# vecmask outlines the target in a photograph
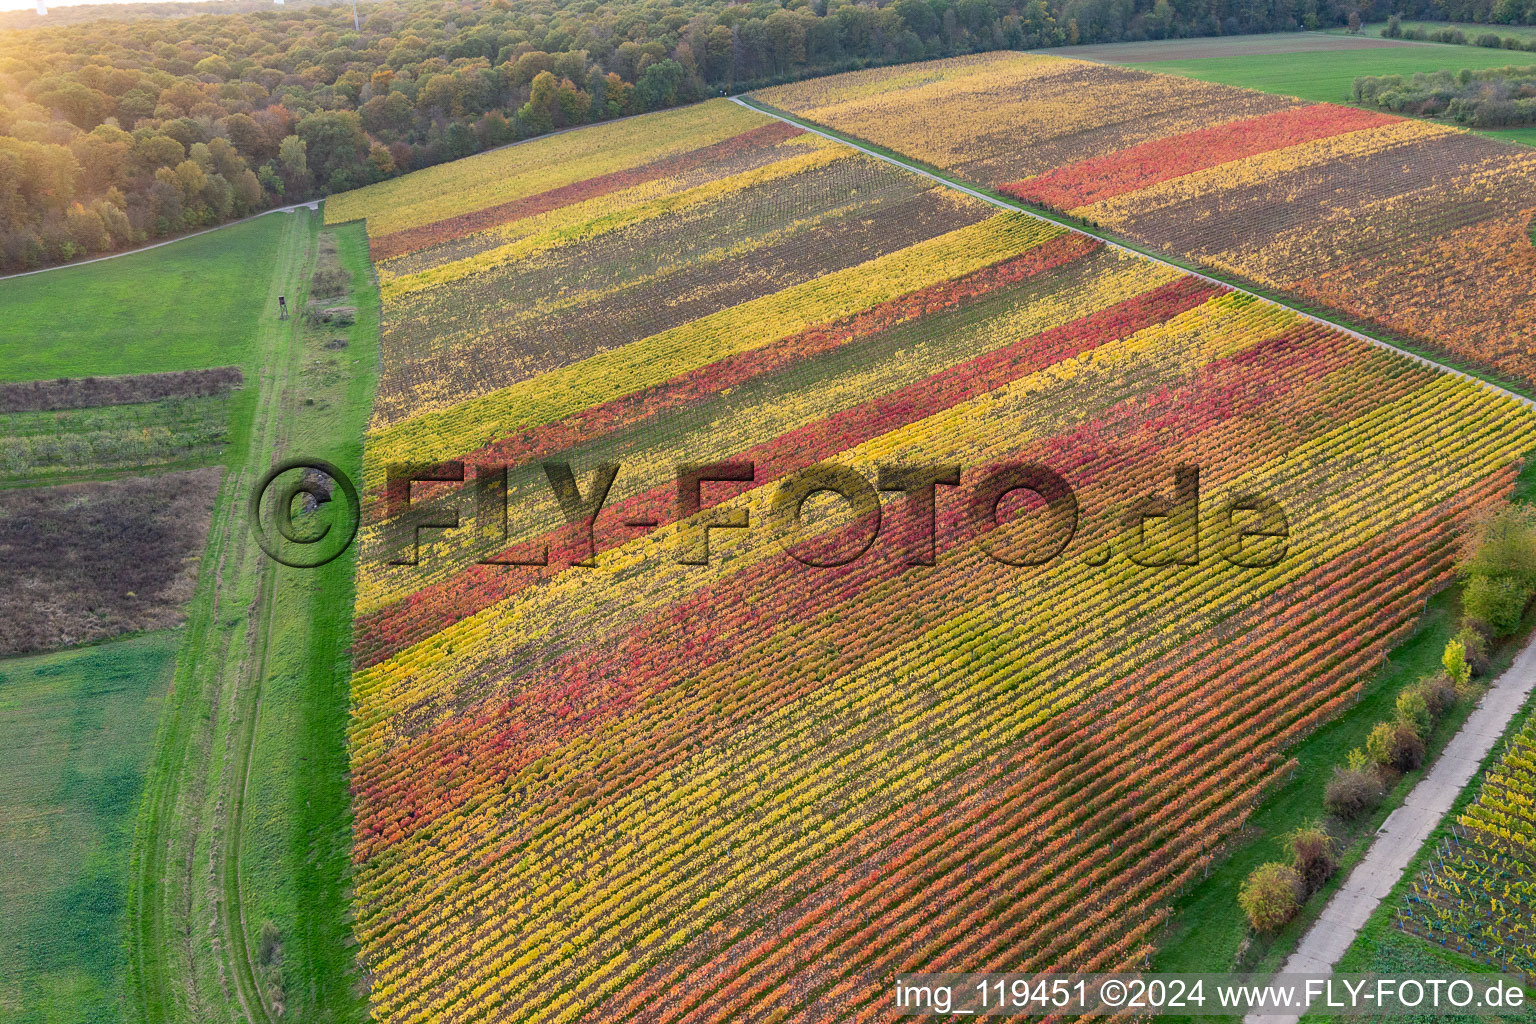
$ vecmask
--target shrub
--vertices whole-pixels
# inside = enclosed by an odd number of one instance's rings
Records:
[[[1470,679],[1470,668],[1468,664],[1466,647],[1462,642],[1453,637],[1447,644],[1442,655],[1441,663],[1448,677],[1454,682],[1463,684]]]
[[[1532,594],[1529,586],[1513,576],[1494,578],[1477,574],[1470,579],[1463,596],[1463,606],[1468,620],[1484,628],[1493,636],[1503,637],[1512,635],[1518,630],[1525,606]]]
[[[1382,34],[1386,38],[1401,38],[1402,34],[1401,21],[1400,15],[1394,14],[1389,17],[1388,22]]]
[[[1351,757],[1352,763],[1350,767],[1336,767],[1332,777],[1326,786],[1324,803],[1328,812],[1346,820],[1353,820],[1375,809],[1379,804],[1384,794],[1384,789],[1378,774],[1366,764],[1353,765],[1354,755],[1359,755],[1361,762],[1365,761],[1365,755],[1355,750]]]
[[[1424,742],[1419,732],[1410,723],[1399,721],[1395,723],[1380,723],[1373,731],[1367,741],[1367,748],[1373,760],[1382,767],[1404,772],[1413,770],[1423,763],[1425,752]]]
[[[1287,840],[1287,846],[1293,857],[1293,867],[1300,876],[1309,893],[1318,891],[1338,868],[1338,862],[1333,852],[1333,841],[1321,824],[1315,822],[1297,829]]]
[[[1425,752],[1424,742],[1419,733],[1408,723],[1400,721],[1395,723],[1380,722],[1373,730],[1367,740],[1367,751],[1372,761],[1378,766],[1402,772],[1413,770],[1422,764]]]
[[[1409,726],[1417,734],[1422,736],[1428,733],[1433,722],[1426,698],[1416,687],[1405,690],[1397,696],[1396,709],[1399,723]]]
[[[1536,586],[1536,507],[1507,505],[1479,517],[1463,543],[1461,573],[1467,579],[1482,576],[1494,578],[1515,577],[1529,586]]]
[[[349,326],[355,322],[356,311],[354,307],[348,306],[333,306],[320,308],[312,308],[308,310],[306,316],[312,324],[322,324],[334,326]]]
[[[1453,642],[1460,644],[1469,676],[1483,673],[1488,668],[1488,647],[1486,638],[1479,630],[1471,626],[1465,626],[1453,636]],[[1452,673],[1452,680],[1459,685],[1465,684]]]
[[[1366,750],[1371,760],[1375,765],[1385,768],[1391,767],[1393,763],[1393,748],[1395,728],[1391,723],[1382,722],[1377,724],[1367,738]]]
[[[311,296],[318,298],[331,298],[341,296],[350,288],[351,274],[340,266],[318,268],[312,277]]]
[[[1431,718],[1438,721],[1453,707],[1458,698],[1458,689],[1449,676],[1441,672],[1423,679],[1416,688],[1424,700]]]
[[[1502,39],[1499,35],[1492,33],[1480,33],[1475,40],[1475,45],[1480,47],[1491,48],[1501,48],[1503,43]]]
[[[1394,736],[1394,766],[1400,771],[1409,771],[1417,768],[1423,763],[1426,752],[1424,740],[1418,732],[1404,723],[1398,723]]]
[[[1304,882],[1298,872],[1290,866],[1278,863],[1267,863],[1255,869],[1241,887],[1238,898],[1239,905],[1254,928],[1262,932],[1275,932],[1292,919],[1299,909],[1305,894]]]

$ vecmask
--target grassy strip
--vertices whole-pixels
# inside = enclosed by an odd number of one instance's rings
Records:
[[[1526,383],[1501,376],[1487,368],[1465,361],[1462,357],[1437,350],[1370,324],[1357,322],[1330,308],[1315,306],[1294,297],[1150,248],[1074,218],[1023,201],[953,175],[941,169],[846,133],[799,117],[749,97],[742,97],[740,101],[771,115],[863,148],[956,186],[972,191],[1013,208],[1079,231],[1147,257],[1251,293],[1293,310],[1307,314],[1530,399],[1536,400],[1536,390]]]
[[[259,719],[250,753],[249,784],[245,791],[238,881],[246,943],[269,1006],[284,1006],[284,1017],[315,1022],[366,1021],[366,1001],[358,990],[351,930],[351,811],[346,734],[350,705],[350,653],[356,545],[335,560],[313,571],[279,567],[272,572]],[[290,455],[331,461],[355,480],[361,478],[362,443],[377,377],[379,305],[363,225],[355,222],[325,232],[336,238],[341,265],[352,275],[349,296],[324,302],[355,306],[358,320],[346,329],[303,328],[289,394],[295,400],[288,414],[285,447]]]

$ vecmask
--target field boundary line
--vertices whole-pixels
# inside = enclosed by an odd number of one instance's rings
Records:
[[[1138,257],[1291,312],[1309,321],[1335,330],[1423,365],[1455,376],[1514,400],[1535,411],[1536,401],[1484,378],[1308,311],[1274,297],[1257,292],[1239,282],[1218,277],[1146,251],[1107,234],[1095,231],[1073,221],[1016,201],[1009,200],[922,167],[913,161],[876,148],[853,137],[820,126],[813,122],[784,113],[758,101],[739,96],[731,98],[732,102],[838,143],[1004,210],[1020,213],[1064,228],[1079,235],[1097,240],[1118,251]]]
[[[1385,819],[1364,856],[1328,901],[1280,970],[1284,973],[1330,974],[1456,802],[1461,793],[1482,773],[1483,765],[1536,688],[1536,642],[1527,643],[1512,663],[1492,684],[1440,756],[1409,793],[1402,804]],[[1300,1014],[1248,1014],[1243,1024],[1297,1024]]]

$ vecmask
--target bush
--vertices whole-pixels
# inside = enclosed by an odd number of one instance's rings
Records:
[[[1284,926],[1295,916],[1305,895],[1305,884],[1298,872],[1290,866],[1278,863],[1267,863],[1255,869],[1241,887],[1238,897],[1239,905],[1254,928],[1262,932],[1273,932]]]
[[[1406,772],[1417,768],[1423,764],[1426,752],[1425,744],[1421,735],[1406,723],[1398,723],[1394,735],[1394,766],[1400,771]]]
[[[1425,752],[1423,739],[1413,727],[1405,722],[1389,723],[1383,722],[1376,726],[1367,739],[1367,751],[1372,761],[1380,767],[1405,772],[1415,769],[1422,764]]]
[[[1410,772],[1424,762],[1424,740],[1408,722],[1382,722],[1370,731],[1370,737],[1366,737],[1366,750],[1376,765],[1402,772]]]
[[[1472,577],[1466,587],[1463,597],[1463,605],[1467,619],[1497,637],[1508,637],[1518,631],[1525,607],[1531,595],[1531,588],[1520,579],[1510,576],[1495,578],[1480,574]]]
[[[1409,726],[1417,734],[1421,736],[1428,733],[1433,723],[1432,716],[1424,695],[1416,687],[1407,689],[1398,695],[1396,702],[1396,709],[1399,723]]]
[[[1440,720],[1455,704],[1458,698],[1458,690],[1449,675],[1438,673],[1422,680],[1416,688],[1424,700],[1430,715],[1436,721]]]
[[[318,268],[312,277],[311,296],[318,298],[332,298],[340,296],[349,290],[351,282],[351,274],[340,266]]]
[[[1395,727],[1390,723],[1383,722],[1377,724],[1367,738],[1366,749],[1372,763],[1383,768],[1391,767],[1394,760],[1393,748],[1395,732]]]
[[[1400,15],[1394,14],[1389,17],[1388,22],[1382,34],[1386,38],[1401,38],[1402,34],[1401,21]]]
[[[1479,517],[1463,543],[1460,571],[1465,579],[1481,576],[1493,578],[1514,577],[1529,586],[1536,586],[1536,507],[1507,505]]]
[[[1293,857],[1293,867],[1301,877],[1309,893],[1318,891],[1338,868],[1338,862],[1333,852],[1333,841],[1321,824],[1315,822],[1299,828],[1288,837],[1287,846]]]
[[[1480,33],[1475,40],[1475,45],[1480,47],[1491,48],[1501,48],[1503,44],[1503,40],[1499,35],[1492,33]]]
[[[1456,683],[1465,684],[1470,678],[1470,669],[1467,659],[1467,652],[1464,644],[1454,637],[1447,644],[1442,655],[1441,663],[1448,677]]]
[[[307,311],[306,316],[310,323],[318,325],[343,326],[349,326],[355,322],[356,311],[354,307],[348,306],[334,306],[319,308],[311,308]]]
[[[1326,786],[1324,803],[1328,812],[1346,820],[1353,820],[1375,809],[1384,795],[1384,788],[1377,773],[1367,765],[1353,766],[1347,767],[1336,767],[1332,777]]]
[[[1452,642],[1460,644],[1469,677],[1486,671],[1488,664],[1488,647],[1486,638],[1479,630],[1471,626],[1465,626],[1453,636]],[[1452,681],[1464,686],[1463,680],[1457,678],[1455,673],[1451,673]]]

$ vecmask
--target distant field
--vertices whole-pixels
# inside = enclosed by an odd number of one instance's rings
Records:
[[[249,287],[252,281],[267,281],[287,215],[275,214],[166,246],[69,269],[0,281],[0,382],[54,377],[141,373],[244,364],[250,355],[254,324],[265,298],[265,289]]]
[[[172,673],[180,632],[167,631],[71,652],[0,660],[0,750],[5,751],[5,784],[0,787],[0,950],[0,1019],[9,1024],[98,1024],[123,1018],[123,928],[130,846],[146,762],[154,739],[160,701]]]
[[[1527,145],[1536,146],[1536,127],[1527,128],[1504,131],[1492,131],[1480,133],[1492,138],[1508,142],[1515,142]]]
[[[1331,53],[1402,48],[1424,45],[1414,42],[1312,32],[1295,32],[1251,35],[1159,40],[1062,47],[1036,51],[1043,54],[1114,63],[1142,63],[1160,61],[1181,61],[1230,57],[1244,57],[1259,54],[1291,54],[1317,51]]]
[[[1137,70],[1161,72],[1221,84],[1292,96],[1311,101],[1344,103],[1350,101],[1354,79],[1359,76],[1486,68],[1536,62],[1536,55],[1475,47],[1434,44],[1416,44],[1398,47],[1352,51],[1344,55],[1335,52],[1273,53],[1257,49],[1247,55],[1201,59],[1134,61]],[[1117,63],[1134,63],[1123,57]]]

